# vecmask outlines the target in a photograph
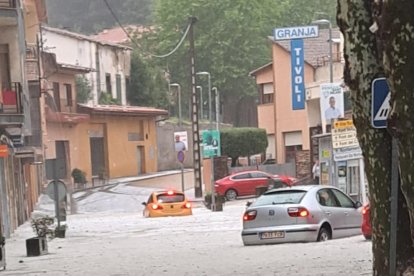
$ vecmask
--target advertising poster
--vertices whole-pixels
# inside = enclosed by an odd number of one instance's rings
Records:
[[[343,89],[339,83],[327,83],[325,84],[321,84],[320,89],[320,98],[321,116],[321,120],[327,124],[332,124],[332,121],[339,118],[343,118],[344,114],[344,98]]]

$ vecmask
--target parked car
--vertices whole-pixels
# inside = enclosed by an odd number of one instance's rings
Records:
[[[219,180],[215,181],[215,189],[217,194],[224,196],[228,200],[234,200],[239,196],[256,195],[256,188],[260,186],[267,186],[274,184],[282,184],[290,186],[294,182],[295,178],[286,176],[273,175],[262,171],[254,170],[250,170],[248,171],[244,171],[232,174]]]
[[[191,204],[187,199],[185,195],[181,192],[171,190],[167,191],[160,191],[151,193],[149,197],[147,202],[142,203],[145,207],[143,211],[144,217],[154,217],[177,216],[183,216],[192,215],[192,208]]]
[[[364,237],[368,240],[370,240],[372,235],[372,231],[370,217],[370,205],[368,204],[364,206],[362,210],[362,218],[361,230]]]
[[[266,192],[248,207],[243,216],[243,229],[241,234],[244,245],[266,244],[292,242],[325,241],[334,238],[344,237],[361,234],[361,229],[362,215],[360,211],[361,203],[355,202],[348,196],[338,189],[330,186],[310,185],[304,186],[296,186],[289,188],[283,188],[270,190]]]

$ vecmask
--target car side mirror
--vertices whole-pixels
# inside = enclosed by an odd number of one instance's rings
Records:
[[[147,206],[147,203],[146,202],[142,202],[142,205]]]
[[[355,208],[357,209],[363,206],[361,202],[357,201],[355,204]]]

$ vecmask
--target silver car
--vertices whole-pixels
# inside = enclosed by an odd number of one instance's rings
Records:
[[[360,202],[355,202],[340,190],[334,187],[317,185],[311,185],[309,186],[295,186],[288,188],[273,189],[266,192],[247,208],[243,217],[243,229],[241,234],[244,245],[248,245],[278,243],[291,242],[324,241],[334,238],[344,237],[361,234],[362,215],[359,209],[362,206]]]

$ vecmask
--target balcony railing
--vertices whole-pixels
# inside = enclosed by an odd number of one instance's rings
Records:
[[[15,82],[14,84],[13,82],[10,88],[4,88],[1,92],[1,96],[2,100],[1,109],[0,113],[7,114],[22,114],[23,112],[21,102],[22,87],[20,83]]]
[[[16,0],[0,0],[0,9],[3,8],[16,8]]]

